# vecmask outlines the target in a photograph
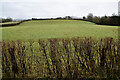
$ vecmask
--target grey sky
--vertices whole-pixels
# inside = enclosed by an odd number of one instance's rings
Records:
[[[2,14],[0,13],[0,17],[4,17],[21,18],[19,19],[24,18],[30,18],[34,17],[39,18],[56,17],[71,16],[76,16],[78,17],[87,16],[88,13],[92,13],[96,16],[112,15],[114,13],[118,14],[118,0],[99,0],[101,1],[93,0],[80,0],[82,1],[78,0],[28,0],[30,1],[26,0],[1,0],[0,6],[1,4],[2,8],[1,12],[3,13]]]

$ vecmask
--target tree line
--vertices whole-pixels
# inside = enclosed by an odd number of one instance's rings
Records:
[[[89,21],[99,25],[109,25],[116,26],[120,26],[120,16],[118,16],[115,14],[114,14],[111,16],[106,16],[106,15],[101,17],[97,16],[95,16],[91,13],[89,13],[86,18],[84,15],[83,18],[75,18],[71,16],[60,17],[54,18],[48,18],[44,19],[32,18],[32,20],[80,20]]]
[[[59,20],[57,19],[62,20],[81,20],[93,22],[93,23],[101,25],[109,25],[116,26],[120,26],[120,16],[118,16],[114,14],[111,16],[103,16],[101,17],[97,16],[93,16],[93,14],[91,13],[89,13],[86,18],[84,15],[82,19],[80,18],[75,18],[71,16],[60,17],[54,18],[43,18],[45,19],[39,18],[40,19],[36,18],[32,18],[31,20]],[[7,18],[0,18],[0,23],[11,22],[13,21],[13,19],[9,17]]]
[[[92,13],[89,13],[86,19],[86,17],[83,17],[83,20],[86,20],[100,25],[109,25],[116,26],[120,26],[120,16],[118,16],[114,14],[111,16],[103,16],[101,17],[95,16],[94,17]]]
[[[13,19],[9,17],[7,18],[0,18],[0,23],[11,22],[13,21]]]

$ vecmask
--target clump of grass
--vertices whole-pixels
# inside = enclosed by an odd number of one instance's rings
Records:
[[[2,48],[3,48],[2,53],[2,64],[3,78],[12,78],[10,77],[19,78],[45,78],[43,77],[50,78],[113,78],[118,79],[120,76],[120,51],[119,49],[120,45],[119,41],[114,39],[110,37],[104,38],[100,40],[95,40],[90,37],[91,38],[76,38],[68,39],[70,38],[62,39],[55,39],[57,38],[46,40],[38,40],[38,42],[33,42],[35,41],[31,40],[28,42],[16,41],[15,43],[14,41],[10,42],[3,41]]]

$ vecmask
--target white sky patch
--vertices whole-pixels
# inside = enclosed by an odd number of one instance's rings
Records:
[[[1,0],[1,2],[49,2],[47,3],[52,2],[118,2],[120,0]]]
[[[35,17],[38,18],[56,17],[71,16],[75,16],[80,17],[87,16],[88,13],[93,13],[93,15],[97,16],[112,15],[114,13],[118,14],[118,0],[99,0],[101,1],[93,0],[81,0],[83,1],[77,0],[38,0],[40,1],[36,0],[29,0],[29,3],[28,0],[2,0],[1,5],[2,3],[2,15],[0,15],[0,17],[7,17],[18,18],[22,19]]]

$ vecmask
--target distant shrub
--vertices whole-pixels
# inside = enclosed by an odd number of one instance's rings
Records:
[[[13,21],[13,19],[9,17],[7,18],[2,18],[0,19],[0,23],[11,22]]]

